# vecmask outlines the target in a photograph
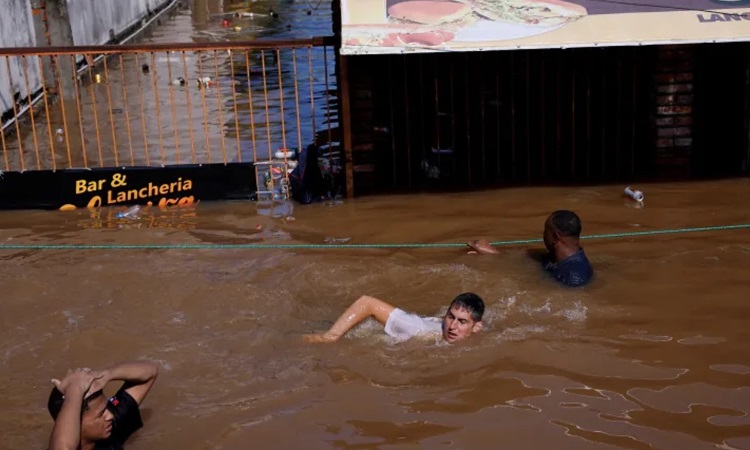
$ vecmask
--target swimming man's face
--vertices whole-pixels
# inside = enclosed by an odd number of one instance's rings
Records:
[[[480,330],[482,326],[482,322],[473,320],[470,312],[463,308],[452,306],[447,312],[443,320],[443,336],[446,341],[450,343],[461,340]]]

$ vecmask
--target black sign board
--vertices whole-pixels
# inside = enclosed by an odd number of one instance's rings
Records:
[[[186,205],[203,200],[251,199],[256,193],[256,181],[253,163],[183,165],[162,167],[142,167],[52,170],[17,172],[5,172],[0,175],[0,209],[56,209],[60,208],[114,206],[136,204],[160,206]]]

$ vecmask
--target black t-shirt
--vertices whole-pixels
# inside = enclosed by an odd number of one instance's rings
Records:
[[[124,385],[115,395],[108,400],[107,408],[114,416],[111,435],[108,439],[96,442],[95,450],[122,450],[125,442],[132,434],[143,426],[139,406],[130,394],[125,391]]]

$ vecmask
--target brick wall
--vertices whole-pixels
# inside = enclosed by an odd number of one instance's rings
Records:
[[[375,145],[373,137],[373,119],[375,104],[373,97],[373,83],[372,72],[368,69],[369,61],[363,58],[373,58],[369,56],[363,57],[348,57],[348,73],[350,112],[349,116],[351,135],[351,168],[353,187],[355,195],[367,193],[376,186],[375,173]]]
[[[693,144],[693,113],[694,49],[686,44],[678,46],[663,46],[658,49],[655,77],[655,97],[656,101],[655,124],[656,135],[655,146],[655,172],[662,177],[685,177],[690,175],[691,155]]]

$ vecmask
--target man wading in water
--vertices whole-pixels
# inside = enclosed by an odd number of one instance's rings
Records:
[[[556,280],[569,287],[578,287],[583,286],[590,282],[593,276],[593,270],[580,244],[580,236],[582,229],[580,218],[574,212],[566,210],[559,210],[552,213],[546,220],[543,236],[544,243],[548,253],[540,258],[543,268]],[[497,249],[493,248],[487,240],[469,241],[468,246],[473,249],[471,253],[492,254],[500,253]]]
[[[54,386],[48,401],[48,409],[55,422],[49,441],[49,450],[122,450],[124,442],[143,425],[140,413],[139,406],[153,386],[158,373],[157,364],[150,362],[134,362],[121,364],[103,371],[96,371],[86,368],[70,371],[62,380],[52,379]],[[103,388],[110,381],[120,380],[125,381],[115,395],[108,399],[103,395]]]
[[[464,293],[457,296],[451,303],[442,319],[435,317],[422,317],[412,313],[408,313],[386,302],[370,296],[362,296],[347,309],[327,332],[315,334],[306,335],[304,341],[313,343],[338,341],[343,335],[355,326],[369,317],[373,317],[385,326],[385,333],[401,341],[420,335],[433,335],[440,334],[446,342],[452,343],[468,337],[482,328],[482,318],[485,306],[483,301],[478,295],[471,293]]]

